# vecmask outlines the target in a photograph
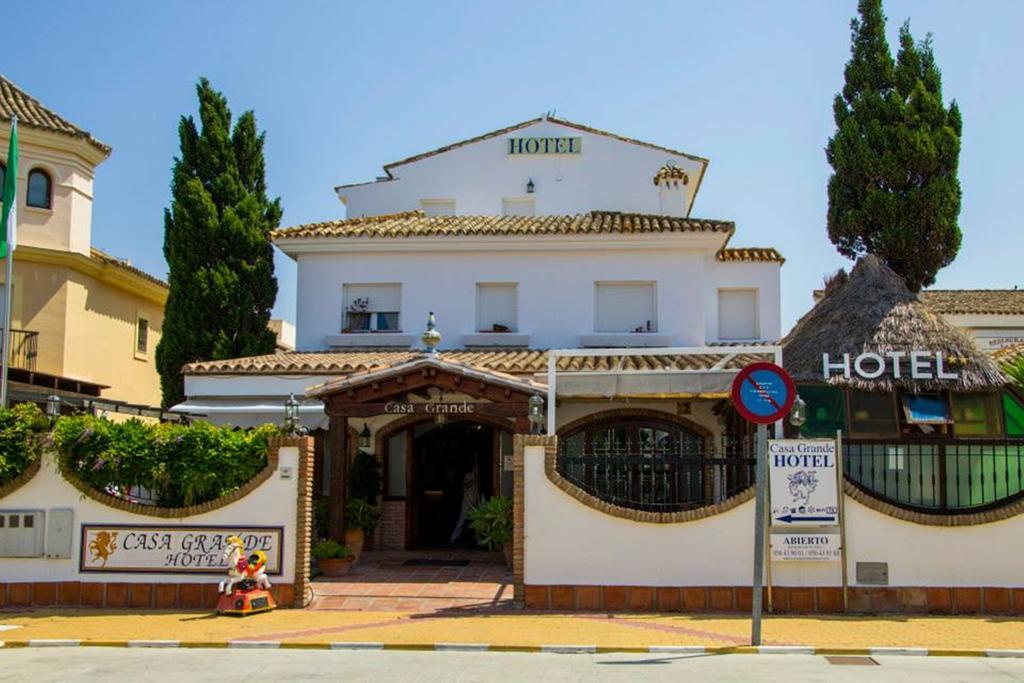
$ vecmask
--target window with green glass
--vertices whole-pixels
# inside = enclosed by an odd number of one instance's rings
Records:
[[[850,431],[852,435],[881,436],[887,436],[894,435],[897,431],[897,421],[893,394],[848,390]]]
[[[844,389],[826,385],[800,385],[796,388],[798,394],[807,406],[807,417],[806,422],[800,429],[801,435],[805,437],[829,437],[834,436],[837,430],[846,431]]]
[[[1003,407],[1006,435],[1012,437],[1020,437],[1024,436],[1024,405],[1012,394],[1008,392],[1003,394]]]
[[[959,436],[996,436],[1001,434],[1000,416],[1002,412],[997,394],[954,394],[951,399],[955,434]]]

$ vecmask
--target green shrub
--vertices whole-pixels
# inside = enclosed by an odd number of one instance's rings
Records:
[[[278,428],[268,425],[249,431],[241,431],[200,422],[188,426],[168,423],[146,424],[134,419],[119,423],[88,415],[74,415],[59,418],[54,428],[53,440],[63,464],[96,489],[123,495],[134,485],[148,490],[157,504],[167,507],[180,507],[207,502],[235,490],[250,480],[266,466],[268,441]]]
[[[353,529],[359,528],[363,529],[366,534],[370,534],[376,527],[380,518],[380,512],[377,507],[364,500],[356,498],[350,498],[346,504],[346,524],[348,528]]]
[[[370,502],[375,502],[381,493],[382,488],[381,465],[373,455],[359,450],[354,457],[347,473],[348,480],[347,493],[349,498],[359,499]]]
[[[344,545],[332,539],[325,539],[316,544],[312,550],[312,555],[316,560],[337,559],[348,559],[353,557],[352,552]]]
[[[312,531],[311,540],[316,541],[327,537],[328,529],[328,501],[327,497],[316,497],[312,503]]]
[[[16,478],[39,456],[44,434],[48,426],[48,421],[44,414],[35,404],[25,403],[16,405],[9,409],[0,409],[0,486]]]
[[[494,551],[504,548],[513,538],[513,504],[511,499],[501,496],[494,496],[479,503],[470,510],[468,517],[471,529],[474,531],[478,544]]]

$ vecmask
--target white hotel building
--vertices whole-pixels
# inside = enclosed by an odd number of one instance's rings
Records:
[[[734,223],[690,216],[709,160],[552,117],[541,117],[386,165],[377,180],[336,187],[348,218],[280,229],[274,243],[298,263],[296,351],[268,356],[198,363],[185,367],[187,401],[177,409],[241,427],[280,419],[288,395],[302,397],[301,417],[317,439],[317,491],[329,500],[332,531],[340,529],[345,470],[334,453],[372,450],[381,461],[384,475],[384,519],[375,543],[384,550],[446,546],[459,512],[465,478],[475,473],[480,495],[512,494],[512,434],[528,432],[530,397],[544,398],[547,432],[559,435],[559,474],[601,500],[643,514],[700,510],[749,488],[749,469],[743,460],[747,428],[731,409],[726,395],[735,371],[752,360],[776,360],[780,330],[780,254],[770,247],[733,247]],[[692,465],[653,475],[629,460],[658,454],[693,455]],[[420,340],[431,312],[441,336],[433,353]],[[573,459],[583,455],[609,459],[599,468]]]

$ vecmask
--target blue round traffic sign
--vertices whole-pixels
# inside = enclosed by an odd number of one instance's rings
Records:
[[[732,385],[732,401],[737,411],[747,420],[759,424],[769,424],[780,420],[789,413],[796,396],[795,386],[791,377],[783,368],[773,363],[759,362],[744,367],[735,378]]]

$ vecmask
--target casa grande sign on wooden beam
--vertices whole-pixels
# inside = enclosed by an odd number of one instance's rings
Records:
[[[581,154],[582,138],[578,137],[525,137],[523,138],[507,138],[507,154],[512,155],[541,155],[564,154]]]

